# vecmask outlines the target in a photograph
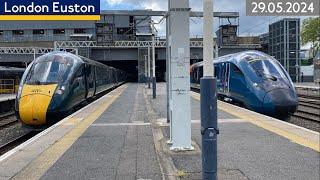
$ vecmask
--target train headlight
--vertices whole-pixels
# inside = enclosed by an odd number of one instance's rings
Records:
[[[63,94],[65,90],[65,86],[63,86],[59,89],[55,91],[57,92],[54,92],[59,95],[62,95]]]

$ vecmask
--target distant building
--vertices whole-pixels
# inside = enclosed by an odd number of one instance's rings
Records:
[[[216,41],[219,47],[226,45],[237,45],[238,43],[238,38],[237,33],[238,25],[233,25],[229,24],[231,25],[221,25],[217,31],[216,32],[217,37],[217,41]]]
[[[266,53],[268,53],[269,39],[269,33],[263,33],[265,34],[261,34],[259,37],[259,43],[260,43],[262,47],[262,51]]]
[[[300,51],[300,19],[296,18],[286,18],[269,25],[269,33],[268,54],[276,58],[285,68],[293,81],[299,81],[300,69],[299,53]]]
[[[93,40],[102,45],[108,45],[114,41],[125,40],[136,40],[136,33],[151,33],[151,29],[149,23],[152,17],[148,16],[118,15],[113,11],[101,11],[101,21],[0,21],[0,43],[11,43],[32,42],[37,44],[41,42],[47,42],[62,41],[71,41],[69,40],[84,41]]]

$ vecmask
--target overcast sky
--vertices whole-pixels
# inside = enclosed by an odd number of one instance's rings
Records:
[[[245,0],[214,0],[214,12],[240,12],[240,36],[256,35],[264,33],[268,31],[268,24],[277,20],[281,19],[281,17],[264,17],[262,16],[258,17],[250,16],[246,16],[246,9]],[[105,10],[127,10],[142,9],[163,10],[167,10],[167,0],[101,0],[101,8]],[[192,18],[190,22],[190,35],[193,36],[202,35],[202,19],[198,18]],[[202,4],[203,0],[190,0],[190,8],[192,8],[192,11],[202,11]],[[165,23],[157,27],[160,37],[165,35]],[[216,31],[219,24],[218,18],[215,18],[214,25],[215,25],[214,30]]]

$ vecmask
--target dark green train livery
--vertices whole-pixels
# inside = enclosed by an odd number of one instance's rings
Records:
[[[53,52],[44,55],[38,58],[31,63],[26,70],[22,78],[19,88],[16,100],[16,114],[23,124],[30,126],[40,126],[53,124],[57,122],[58,120],[74,111],[80,105],[92,100],[102,93],[115,87],[125,82],[127,77],[125,72],[105,65],[95,61],[66,52]]]

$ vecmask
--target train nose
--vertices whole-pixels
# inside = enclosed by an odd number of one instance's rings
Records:
[[[294,92],[292,92],[288,89],[274,89],[267,93],[264,98],[263,105],[263,109],[265,112],[267,114],[278,118],[285,119],[295,112],[297,108],[298,102],[297,98]]]
[[[36,86],[24,85],[21,97],[19,101],[19,115],[21,120],[24,124],[31,125],[42,125],[46,123],[46,118],[47,110],[51,101],[53,93],[56,87],[57,86],[40,86],[34,87]]]

